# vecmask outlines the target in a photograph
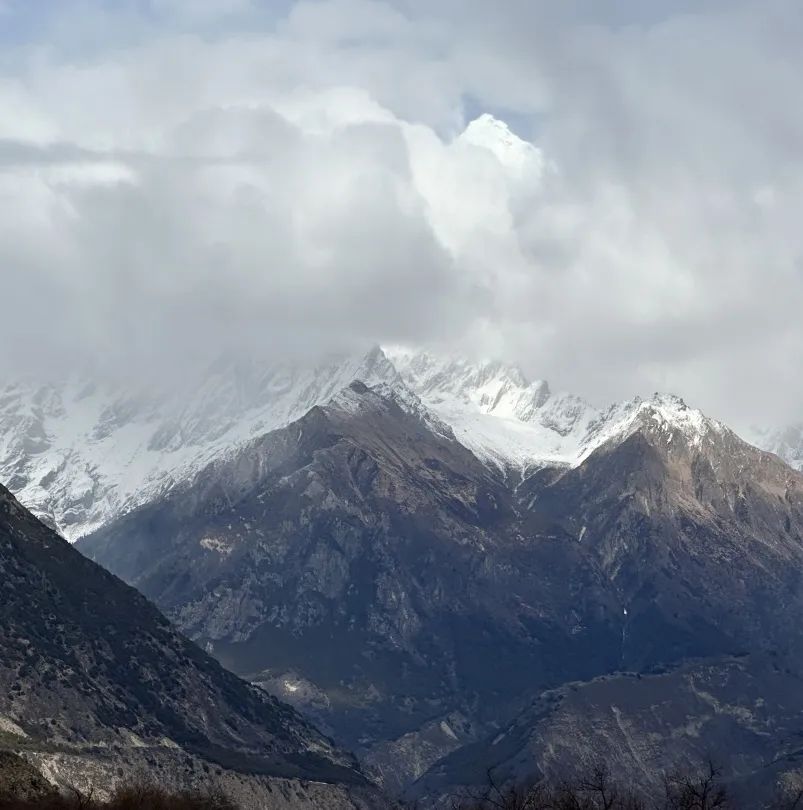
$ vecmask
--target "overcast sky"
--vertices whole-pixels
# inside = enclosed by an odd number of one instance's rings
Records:
[[[314,0],[0,0],[0,373],[62,369],[89,358],[139,376],[156,369],[167,376],[225,349],[262,355],[359,348],[374,343],[429,344],[518,362],[527,373],[599,403],[665,389],[734,423],[803,419],[803,4],[797,0]],[[532,146],[511,145],[513,159],[461,134],[471,120],[487,111]]]

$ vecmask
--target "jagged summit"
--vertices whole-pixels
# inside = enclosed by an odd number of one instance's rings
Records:
[[[637,398],[599,410],[579,397],[566,393],[553,393],[545,380],[529,381],[519,368],[496,361],[472,361],[426,352],[385,349],[405,384],[418,394],[424,404],[454,429],[457,438],[483,459],[502,467],[523,469],[542,466],[576,466],[602,445],[646,425],[661,426],[668,435],[675,431],[698,445],[708,433],[722,431],[723,426],[687,404],[677,395],[657,393],[649,399]]]
[[[705,440],[721,434],[727,429],[721,423],[706,416],[699,410],[689,407],[682,398],[674,394],[656,393],[648,400],[637,397],[630,401],[612,406],[597,418],[584,438],[581,451],[574,463],[579,464],[595,450],[610,441],[620,440],[641,429],[660,434],[664,441],[671,443],[675,437],[682,437],[690,446],[699,448]]]
[[[453,428],[458,439],[483,459],[502,467],[525,467],[529,465],[570,464],[580,452],[580,440],[597,416],[596,410],[580,398],[564,393],[553,394],[545,380],[529,381],[519,368],[496,361],[469,361],[464,358],[445,356],[426,351],[416,352],[397,349],[385,349],[400,373],[402,380],[420,396],[425,405]]]

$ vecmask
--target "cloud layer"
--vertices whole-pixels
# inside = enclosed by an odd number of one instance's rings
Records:
[[[678,392],[717,415],[740,422],[786,420],[803,415],[803,268],[803,159],[803,9],[793,0],[646,2],[635,17],[616,3],[449,0],[335,0],[263,3],[256,0],[32,3],[9,0],[0,15],[4,46],[0,70],[0,205],[3,373],[59,369],[89,359],[128,374],[171,376],[224,350],[264,354],[313,353],[383,342],[438,345],[518,361],[527,372],[600,401],[661,389]],[[484,110],[508,121],[526,144],[486,119],[465,127]]]

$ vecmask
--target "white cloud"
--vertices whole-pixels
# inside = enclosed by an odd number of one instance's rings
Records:
[[[21,366],[102,352],[116,364],[174,369],[226,345],[284,351],[381,341],[436,341],[519,360],[529,372],[600,400],[670,387],[724,418],[785,418],[803,410],[803,384],[795,380],[803,341],[803,237],[797,219],[803,197],[803,108],[800,83],[803,16],[793,0],[648,4],[629,22],[604,1],[589,12],[579,5],[529,2],[331,0],[295,3],[280,21],[257,2],[153,2],[156,19],[122,3],[118,18],[105,16],[89,52],[75,54],[75,26],[55,17],[49,40],[21,45],[0,82],[0,194],[0,248],[8,312],[1,333]],[[503,111],[533,143],[496,156],[480,130],[461,137],[468,106]]]

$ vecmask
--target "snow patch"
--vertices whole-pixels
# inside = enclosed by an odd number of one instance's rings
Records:
[[[227,541],[210,537],[200,539],[199,544],[200,546],[207,550],[212,551],[224,556],[228,556],[233,550],[231,545]]]

